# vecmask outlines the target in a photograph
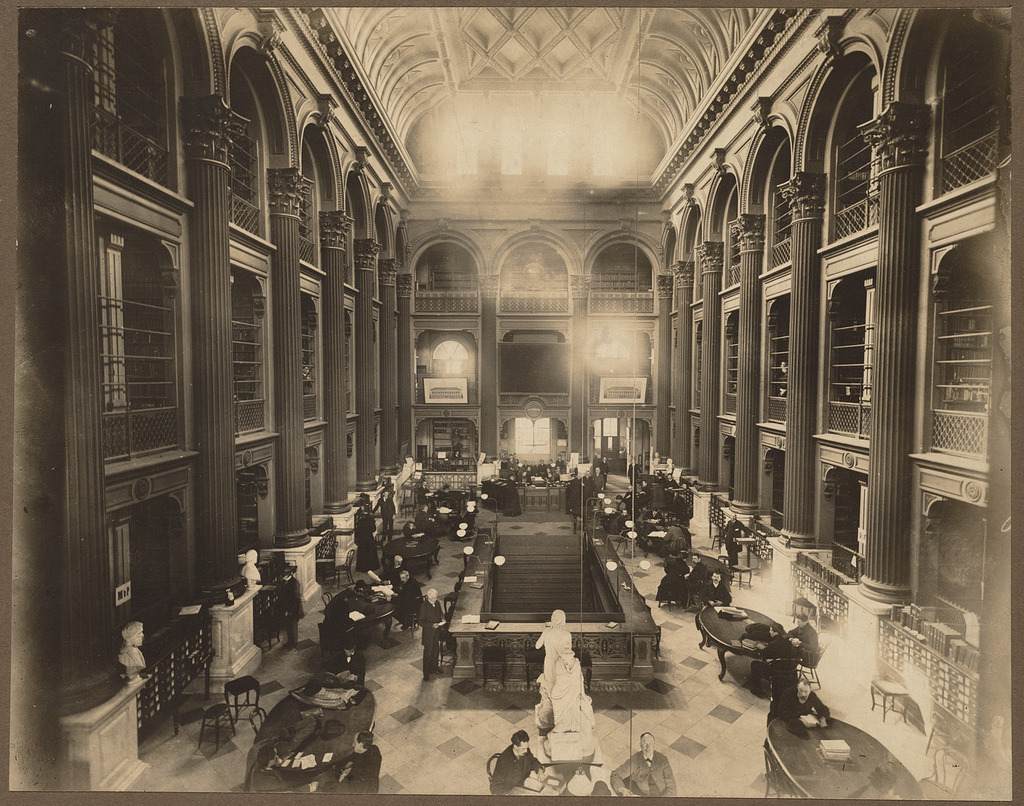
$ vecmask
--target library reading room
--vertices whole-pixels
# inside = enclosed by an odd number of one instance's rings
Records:
[[[361,7],[21,8],[17,17],[18,241],[15,296],[10,790],[346,794],[374,803],[374,796],[585,796],[998,800],[1011,799],[1010,9],[372,5]]]

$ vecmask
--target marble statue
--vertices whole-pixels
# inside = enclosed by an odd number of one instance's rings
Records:
[[[241,574],[246,580],[248,589],[256,588],[261,580],[261,575],[259,570],[256,565],[258,558],[258,553],[254,550],[250,550],[245,553],[245,562]]]
[[[543,672],[549,680],[553,678],[555,660],[564,649],[564,645],[568,642],[571,652],[571,634],[566,625],[566,614],[562,609],[557,609],[552,612],[549,626],[543,630],[535,645],[536,649],[545,649],[545,660]]]
[[[131,621],[122,630],[123,643],[118,656],[118,660],[124,667],[129,680],[133,680],[139,677],[146,664],[145,659],[140,648],[144,639],[144,628],[142,623],[137,621]]]
[[[544,752],[554,761],[565,760],[587,761],[593,758],[596,747],[594,732],[595,723],[591,698],[585,692],[582,668],[571,647],[571,641],[562,640],[548,645],[548,654],[555,652],[552,674],[543,673],[539,679],[541,700],[535,708],[535,716],[539,731],[543,737]]]

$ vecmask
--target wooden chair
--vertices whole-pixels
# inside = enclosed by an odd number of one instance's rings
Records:
[[[507,651],[504,647],[492,646],[486,646],[482,648],[482,673],[484,685],[490,676],[494,680],[494,672],[499,672],[498,678],[504,687],[507,671]]]
[[[266,711],[260,707],[255,707],[249,716],[249,722],[255,733],[258,733],[261,728],[263,723],[266,719],[267,715]]]
[[[489,783],[493,780],[493,776],[497,761],[501,755],[501,753],[495,753],[487,760],[486,769]]]
[[[329,581],[336,585],[338,578],[338,567],[336,561],[336,533],[332,531],[322,536],[316,547],[315,554],[316,574],[326,585]]]
[[[876,705],[876,694],[881,699],[883,722],[885,721],[886,714],[890,711],[902,714],[904,722],[906,722],[906,713],[904,708],[897,711],[896,705],[904,700],[909,694],[906,688],[898,683],[880,678],[875,678],[870,685],[870,691],[872,702],[872,712]]]
[[[347,579],[349,584],[355,584],[354,572],[356,557],[356,552],[355,548],[350,548],[347,553],[344,565]]]
[[[748,588],[752,588],[752,578],[753,570],[750,566],[741,564],[730,565],[730,570],[736,580],[737,585],[737,589],[742,588],[745,579]]]
[[[809,658],[804,662],[799,663],[797,671],[800,677],[807,681],[812,688],[816,687],[820,690],[821,686],[817,673],[817,669],[822,657],[828,648],[831,642],[831,636],[827,634],[821,634],[819,638],[818,650]]]
[[[935,754],[932,775],[920,781],[924,795],[928,799],[942,800],[949,797],[956,796],[968,770],[968,761],[966,756],[961,752],[950,747],[939,747]]]
[[[448,631],[447,627],[442,627],[439,632],[439,666],[443,666],[446,662],[451,661],[454,666],[457,650],[457,642],[455,636]]]
[[[233,712],[233,721],[237,722],[241,708],[248,707],[259,708],[260,694],[260,682],[250,674],[224,683],[223,693],[225,702]],[[243,694],[245,699],[241,700]]]
[[[764,750],[766,787],[764,797],[768,798],[773,789],[778,797],[796,797],[793,787],[768,747],[767,740],[765,740]]]
[[[325,608],[329,605],[333,598],[334,594],[330,592],[324,591],[321,595],[322,600]]]
[[[197,746],[201,747],[208,729],[213,731],[215,743],[215,754],[219,749],[221,738],[221,728],[230,729],[231,735],[235,736],[234,720],[231,713],[231,706],[225,703],[217,703],[206,708],[203,713],[203,717]]]

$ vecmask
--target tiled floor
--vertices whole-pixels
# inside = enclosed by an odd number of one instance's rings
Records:
[[[653,596],[662,575],[656,556],[648,573],[639,569],[640,555],[624,558],[638,588],[652,604],[654,618],[663,631],[655,680],[636,690],[594,690],[593,701],[599,742],[607,766],[616,767],[639,748],[639,735],[649,730],[672,766],[680,796],[758,797],[764,794],[763,744],[768,703],[742,688],[749,661],[729,655],[724,683],[718,680],[719,665],[714,651],[698,649],[693,614],[657,606]],[[421,676],[419,633],[396,632],[396,644],[386,650],[374,644],[368,651],[367,685],[376,697],[375,737],[383,755],[381,793],[487,794],[486,762],[490,755],[507,747],[512,733],[520,727],[536,737],[533,713],[537,692],[491,690],[466,679],[453,684],[450,665],[443,675],[424,683]],[[140,757],[151,766],[134,785],[138,791],[239,791],[242,785],[246,755],[254,734],[246,721],[240,722],[236,736],[214,752],[208,743],[197,749],[199,721],[184,725],[175,738],[168,719],[140,747]],[[872,733],[893,750],[919,779],[931,773],[932,759],[924,754],[926,737],[892,717],[883,725],[878,712],[872,713],[866,688],[842,685],[847,665],[874,663],[861,647],[844,647],[838,639],[823,659],[819,673],[825,685],[820,695],[837,716]],[[299,648],[265,650],[257,676],[262,684],[262,703],[267,710],[319,669],[319,651],[316,641],[321,608],[316,601],[301,623]],[[499,529],[550,535],[572,527],[567,516],[553,512],[500,520]],[[447,594],[462,566],[462,545],[445,542],[431,580],[421,580]],[[753,588],[735,591],[736,603],[770,613],[788,613],[790,601],[774,602],[767,599],[765,580],[755,577]],[[609,489],[625,489],[625,478],[612,477]],[[190,705],[204,704],[200,693]],[[965,787],[976,798],[980,790]]]

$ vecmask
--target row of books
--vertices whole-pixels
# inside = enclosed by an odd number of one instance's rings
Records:
[[[934,620],[937,615],[937,608],[912,605],[893,605],[891,616],[893,621],[899,624],[921,641],[939,654],[972,671],[978,671],[978,649],[965,641],[963,633],[950,625]]]

